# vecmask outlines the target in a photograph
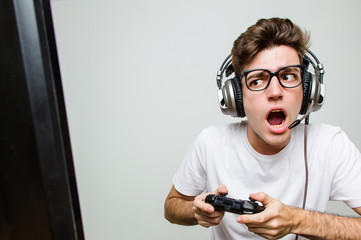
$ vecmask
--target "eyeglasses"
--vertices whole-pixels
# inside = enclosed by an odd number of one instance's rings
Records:
[[[242,74],[240,78],[241,80],[244,76],[247,88],[252,91],[261,91],[267,88],[269,85],[273,76],[276,76],[280,84],[285,88],[294,88],[298,86],[302,83],[302,77],[305,70],[305,65],[289,65],[291,66],[286,66],[279,69],[275,72],[272,72],[266,69],[256,69],[245,71]]]

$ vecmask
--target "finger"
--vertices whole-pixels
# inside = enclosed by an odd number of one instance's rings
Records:
[[[205,216],[204,217],[212,219],[215,218],[223,217],[224,215],[224,211],[216,211],[209,213],[211,212],[204,211],[201,209],[199,209],[195,207],[193,207],[193,211],[194,211],[196,215],[197,214],[201,216]]]
[[[222,194],[220,193],[226,194],[228,193],[228,189],[227,188],[224,184],[220,184],[215,192],[216,195]]]
[[[200,225],[207,227],[219,224],[223,218],[224,214],[225,213],[221,211],[217,211],[215,212],[210,214],[206,212],[200,211],[195,211],[195,217]]]
[[[278,239],[284,236],[283,234],[282,234],[278,231],[274,229],[270,229],[258,227],[248,227],[248,229],[249,231],[254,233],[267,239]]]
[[[222,219],[223,218],[217,218],[215,219],[197,219],[199,225],[204,226],[202,227],[207,227],[207,228],[211,226],[218,225]]]
[[[262,238],[269,239],[278,239],[282,237],[283,236],[279,236],[279,238],[276,234],[275,236],[271,234],[265,233],[254,233],[256,234],[262,237]]]
[[[205,212],[212,213],[214,212],[214,207],[212,205],[205,202],[205,197],[206,199],[207,194],[201,194],[196,197],[193,202],[193,210],[195,209],[199,209]]]
[[[266,228],[260,227],[248,227],[248,230],[254,233],[259,234],[269,234],[270,230]]]
[[[259,193],[254,193],[250,194],[250,196],[251,198],[260,202],[262,202],[263,205],[266,206],[273,200],[273,198],[267,194],[263,192],[257,192]]]
[[[198,220],[198,224],[202,226],[207,228],[213,226],[211,223],[204,221],[202,221]]]
[[[242,224],[262,224],[268,221],[271,217],[266,211],[259,213],[255,214],[251,214],[239,215],[237,218],[237,222],[238,222]]]
[[[200,198],[197,199],[197,196],[196,198],[193,202],[193,210],[198,211],[199,211],[199,210],[204,212],[211,213],[215,212],[215,210],[213,206],[207,203],[206,203]]]

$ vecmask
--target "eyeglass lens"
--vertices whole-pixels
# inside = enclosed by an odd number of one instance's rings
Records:
[[[277,72],[273,73],[267,70],[252,70],[247,73],[246,78],[246,82],[249,89],[258,91],[267,88],[273,76],[277,76],[278,79],[282,86],[288,88],[297,87],[301,83],[302,79],[301,73],[302,71],[301,67],[297,66],[289,66],[291,67],[286,67],[278,70]]]

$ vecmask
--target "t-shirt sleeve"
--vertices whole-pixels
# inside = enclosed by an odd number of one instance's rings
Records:
[[[329,156],[331,159],[332,168],[334,172],[334,176],[332,184],[331,196],[331,200],[340,201],[344,201],[349,207],[354,208],[361,206],[361,156],[359,151],[353,143],[349,139],[345,133],[340,130],[334,137],[330,143],[330,152]]]
[[[195,140],[191,146],[173,178],[173,183],[178,192],[188,196],[194,196],[198,195],[204,191],[206,187],[206,170],[205,166],[206,152],[206,148],[205,144],[203,130]]]

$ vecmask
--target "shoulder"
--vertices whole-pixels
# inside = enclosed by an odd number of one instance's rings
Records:
[[[317,152],[324,152],[322,153],[328,152],[336,145],[345,144],[349,144],[350,140],[343,130],[339,127],[328,124],[322,123],[311,123],[307,128],[307,138],[308,146],[311,151],[313,150]],[[305,135],[304,130],[304,123],[303,125],[298,126],[294,134],[298,142],[303,141]]]
[[[241,133],[245,128],[245,124],[242,122],[237,122],[235,123],[231,123],[219,125],[211,126],[205,128],[201,130],[200,136],[207,137],[207,138],[212,137],[222,137],[236,135],[241,134]]]
[[[311,147],[320,152],[322,149],[326,151],[330,158],[339,154],[354,154],[358,153],[357,148],[347,135],[340,127],[334,126],[327,124],[319,124],[310,124],[307,138],[309,143],[311,143]]]
[[[199,146],[203,146],[212,147],[218,146],[226,144],[230,144],[232,142],[236,139],[240,139],[240,136],[245,132],[244,128],[245,129],[243,125],[246,125],[242,122],[238,122],[236,123],[232,123],[210,126],[205,128],[201,130],[201,131],[195,140],[195,144]]]
[[[341,129],[340,127],[331,125],[330,124],[322,123],[312,123],[309,125],[310,129],[323,131],[327,130],[325,131],[340,131]]]
[[[336,136],[341,134],[341,135],[345,134],[341,128],[337,126],[329,125],[331,124],[319,123],[314,123],[309,125],[309,129],[308,134],[309,132],[310,137],[326,139],[329,138],[333,138]]]

